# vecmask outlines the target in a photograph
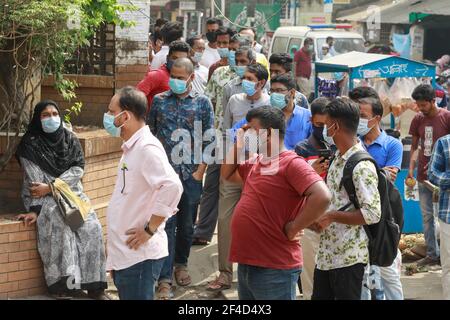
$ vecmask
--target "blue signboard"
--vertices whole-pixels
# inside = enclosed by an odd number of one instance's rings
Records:
[[[435,69],[434,66],[420,63],[410,60],[397,57],[391,57],[391,58],[374,62],[358,67],[352,69],[351,76],[353,79],[372,78],[385,78],[408,77],[434,77],[435,73]]]

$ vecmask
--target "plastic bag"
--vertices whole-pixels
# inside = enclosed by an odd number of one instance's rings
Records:
[[[389,87],[385,79],[371,79],[370,82],[370,86],[374,88],[375,91],[377,91],[383,106],[383,117],[384,117],[390,114],[391,110],[392,104],[389,98]]]

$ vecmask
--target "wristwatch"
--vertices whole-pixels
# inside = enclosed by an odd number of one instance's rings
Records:
[[[154,232],[150,230],[149,226],[149,222],[148,221],[145,225],[144,230],[151,236],[152,236],[156,233],[156,229]]]

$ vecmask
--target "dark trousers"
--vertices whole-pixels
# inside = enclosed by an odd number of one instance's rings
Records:
[[[202,192],[202,181],[197,181],[191,177],[187,180],[182,182],[184,190],[179,203],[178,208],[179,210],[176,215],[170,218],[166,223],[165,230],[168,238],[169,256],[165,258],[160,277],[158,281],[172,283],[172,273],[173,266],[187,266],[191,248],[194,230],[193,215],[194,217],[197,213],[198,206]]]
[[[312,300],[361,300],[361,293],[365,264],[360,263],[347,267],[323,271],[315,268],[314,273],[314,280]]]
[[[218,216],[219,190],[220,172],[221,164],[212,164],[208,166],[206,173],[205,185],[204,185],[200,203],[199,219],[194,231],[194,238],[198,238],[204,240],[211,241],[217,224]],[[194,219],[197,218],[195,214]]]

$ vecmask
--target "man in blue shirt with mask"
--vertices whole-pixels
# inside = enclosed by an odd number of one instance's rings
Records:
[[[358,128],[358,134],[364,146],[369,153],[375,160],[380,168],[384,169],[392,181],[396,180],[397,174],[401,167],[403,151],[403,147],[400,141],[386,134],[386,132],[381,130],[380,123],[383,113],[383,108],[377,93],[373,89],[360,87],[353,90],[349,95],[355,102],[359,103],[360,111],[360,120]],[[375,275],[374,279],[375,283],[381,282],[381,285],[375,285],[376,291],[381,294],[376,298],[382,298],[383,293],[379,290],[384,290],[384,295],[386,300],[403,300],[403,294],[402,285],[400,281],[401,259],[400,251],[393,264],[388,267],[384,267],[370,266],[370,269],[366,271],[366,276],[369,272]],[[369,288],[372,286],[364,284],[362,292],[362,299],[369,299],[370,295]],[[372,277],[368,276],[369,280]]]
[[[276,77],[271,80],[271,88],[270,103],[272,107],[277,108],[283,111],[287,124],[284,140],[285,145],[288,150],[293,150],[297,143],[306,139],[312,134],[311,117],[311,112],[307,109],[299,107],[295,103],[296,90],[295,89],[295,83],[291,76],[287,74],[283,74]],[[247,123],[245,118],[244,118],[233,126],[233,130],[237,130]]]

